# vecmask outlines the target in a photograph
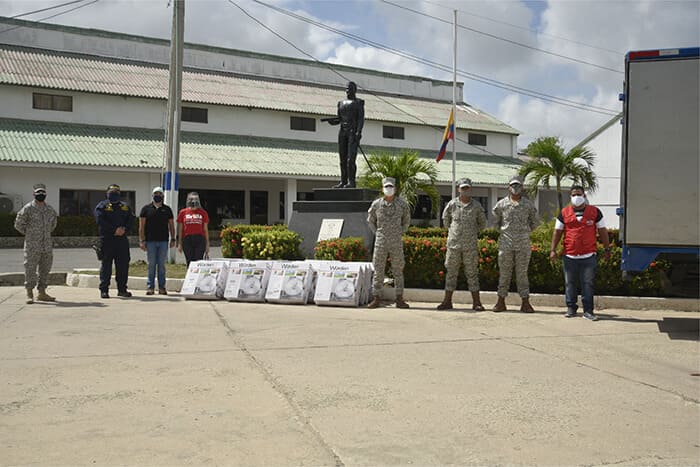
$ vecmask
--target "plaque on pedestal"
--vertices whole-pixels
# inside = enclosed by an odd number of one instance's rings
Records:
[[[313,258],[315,245],[319,236],[324,219],[329,220],[343,219],[342,228],[338,238],[353,237],[362,237],[365,245],[371,252],[374,236],[367,223],[367,212],[371,204],[378,195],[378,191],[358,188],[345,188],[343,189],[314,189],[314,201],[298,201],[293,203],[293,209],[288,228],[298,233],[304,238],[301,244],[302,253],[308,258]]]

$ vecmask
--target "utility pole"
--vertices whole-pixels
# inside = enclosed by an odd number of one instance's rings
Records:
[[[176,217],[178,212],[179,166],[181,115],[182,75],[183,63],[184,29],[185,0],[173,0],[173,17],[171,37],[171,52],[169,74],[168,115],[166,132],[166,166],[164,176],[163,185],[165,192],[165,201],[171,208]],[[169,252],[169,262],[174,263],[176,256],[176,250],[172,248]]]

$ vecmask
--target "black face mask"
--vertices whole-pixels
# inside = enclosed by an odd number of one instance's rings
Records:
[[[35,200],[40,201],[38,202],[43,202],[46,198],[47,195],[45,194],[35,194],[34,196]]]

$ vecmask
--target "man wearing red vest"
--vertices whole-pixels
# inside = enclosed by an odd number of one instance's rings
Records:
[[[606,259],[609,258],[610,252],[608,233],[604,221],[602,213],[599,209],[586,203],[586,196],[582,186],[575,185],[570,189],[571,199],[571,204],[563,208],[557,219],[551,245],[550,260],[554,261],[557,257],[556,248],[563,234],[564,237],[563,268],[565,279],[565,290],[567,310],[565,317],[570,318],[576,316],[577,312],[578,285],[580,284],[584,318],[594,321],[598,319],[594,312],[594,284],[597,265],[597,236],[599,236],[605,250]]]

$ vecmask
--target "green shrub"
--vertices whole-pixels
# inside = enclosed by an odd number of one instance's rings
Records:
[[[404,272],[405,287],[422,288],[428,288],[435,289],[444,287],[444,265],[446,246],[446,237],[427,237],[423,238],[408,236],[404,236],[403,239],[405,263]],[[390,261],[387,261],[387,270],[386,275],[391,276],[391,266]]]
[[[410,226],[404,236],[415,237],[419,238],[442,237],[446,238],[448,233],[446,228],[442,227],[426,227]]]
[[[302,240],[296,232],[280,229],[270,229],[268,230],[252,230],[246,233],[241,239],[241,244],[244,258],[252,260],[259,259],[277,259],[294,260],[303,258],[299,248]]]
[[[478,238],[481,239],[491,239],[497,242],[498,241],[500,236],[500,232],[498,229],[492,228],[486,228],[479,232]]]
[[[368,250],[363,243],[363,238],[359,237],[349,237],[345,238],[338,238],[320,241],[316,245],[314,249],[314,258],[321,260],[356,261],[369,261],[369,255]]]
[[[241,240],[243,236],[251,232],[266,232],[287,230],[287,226],[283,224],[269,225],[253,225],[241,224],[243,225],[227,226],[222,229],[220,235],[222,242],[221,246],[222,250],[222,256],[228,258],[244,258],[243,246]]]
[[[90,216],[59,216],[57,219],[57,225],[52,235],[58,237],[72,236],[81,237],[98,235],[98,228],[94,217]],[[15,230],[14,225],[16,214],[0,213],[0,237],[11,237],[22,236],[19,232]],[[130,235],[138,235],[138,219],[135,217],[132,229],[126,234]]]

